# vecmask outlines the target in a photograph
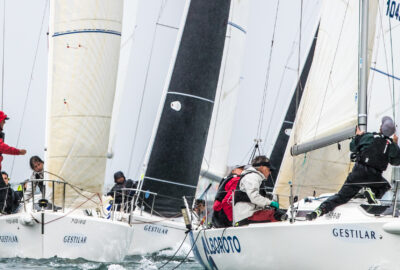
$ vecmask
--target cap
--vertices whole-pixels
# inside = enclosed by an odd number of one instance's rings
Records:
[[[2,111],[0,111],[0,121],[7,120],[9,120],[8,116]]]
[[[230,169],[231,171],[237,169],[241,168],[239,169],[244,169],[245,165],[234,165],[236,166],[232,166]]]
[[[251,165],[254,167],[264,166],[268,167],[271,171],[273,171],[277,169],[270,163],[269,159],[264,160],[266,161],[255,162]]]
[[[114,173],[114,180],[116,180],[122,177],[125,178],[125,177],[122,171],[118,171]]]
[[[381,130],[382,134],[388,137],[392,136],[395,132],[396,130],[395,125],[391,117],[387,116],[384,116],[382,119]]]

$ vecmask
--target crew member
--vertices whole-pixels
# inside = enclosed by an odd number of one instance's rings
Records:
[[[133,189],[137,187],[137,183],[133,182],[133,180],[129,179],[127,181],[122,171],[119,171],[114,174],[114,180],[115,184],[111,190],[107,193],[108,196],[112,196],[113,198],[113,203],[117,204],[116,205],[116,210],[119,210],[122,202],[122,198],[123,190],[121,190],[125,188],[129,188]],[[125,194],[125,202],[126,202],[128,206],[126,209],[130,209],[130,203],[129,203],[133,198],[135,191],[130,190],[132,191],[126,191]],[[115,193],[115,199],[114,196],[114,191]]]
[[[26,150],[24,149],[19,149],[9,146],[8,145],[4,143],[4,131],[3,133],[4,126],[7,120],[9,119],[6,114],[2,111],[0,111],[0,171],[1,169],[1,163],[3,159],[3,154],[18,155],[24,155],[26,154]]]
[[[398,138],[395,134],[395,125],[391,117],[385,116],[382,120],[379,133],[364,133],[357,126],[356,135],[352,140],[350,144],[350,151],[354,153],[352,156],[356,162],[351,172],[348,176],[344,184],[337,194],[330,197],[325,201],[315,210],[306,216],[307,220],[312,220],[335,209],[338,206],[348,202],[353,197],[357,194],[362,187],[366,187],[364,194],[370,204],[378,203],[376,198],[380,199],[390,188],[390,185],[385,178],[382,177],[382,172],[385,171],[389,163],[393,165],[400,165],[400,150],[398,144]],[[389,138],[393,135],[393,139]]]
[[[235,191],[235,200],[233,216],[235,223],[239,225],[244,225],[255,222],[271,222],[280,220],[280,217],[275,216],[276,211],[274,210],[279,208],[279,202],[271,200],[265,197],[260,194],[260,187],[264,179],[268,178],[272,167],[269,160],[266,156],[256,156],[252,162],[252,166],[242,172],[243,177],[239,180],[239,191]]]

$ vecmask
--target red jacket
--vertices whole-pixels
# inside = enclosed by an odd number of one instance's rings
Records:
[[[9,146],[8,145],[4,143],[3,139],[0,139],[0,154],[7,154],[14,155],[18,155],[20,154],[20,150],[16,148]],[[3,157],[4,156],[0,155],[0,171],[1,169],[1,163],[3,159]]]

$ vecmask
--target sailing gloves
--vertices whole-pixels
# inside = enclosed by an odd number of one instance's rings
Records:
[[[279,209],[279,203],[275,201],[272,201],[270,204],[270,206],[276,209]]]

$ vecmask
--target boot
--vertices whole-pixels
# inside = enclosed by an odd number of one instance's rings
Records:
[[[369,204],[379,204],[379,202],[375,197],[375,195],[373,191],[369,188],[365,188],[364,195],[367,199]]]
[[[306,220],[312,221],[313,220],[322,215],[322,210],[319,208],[315,209],[313,212],[306,214]]]

